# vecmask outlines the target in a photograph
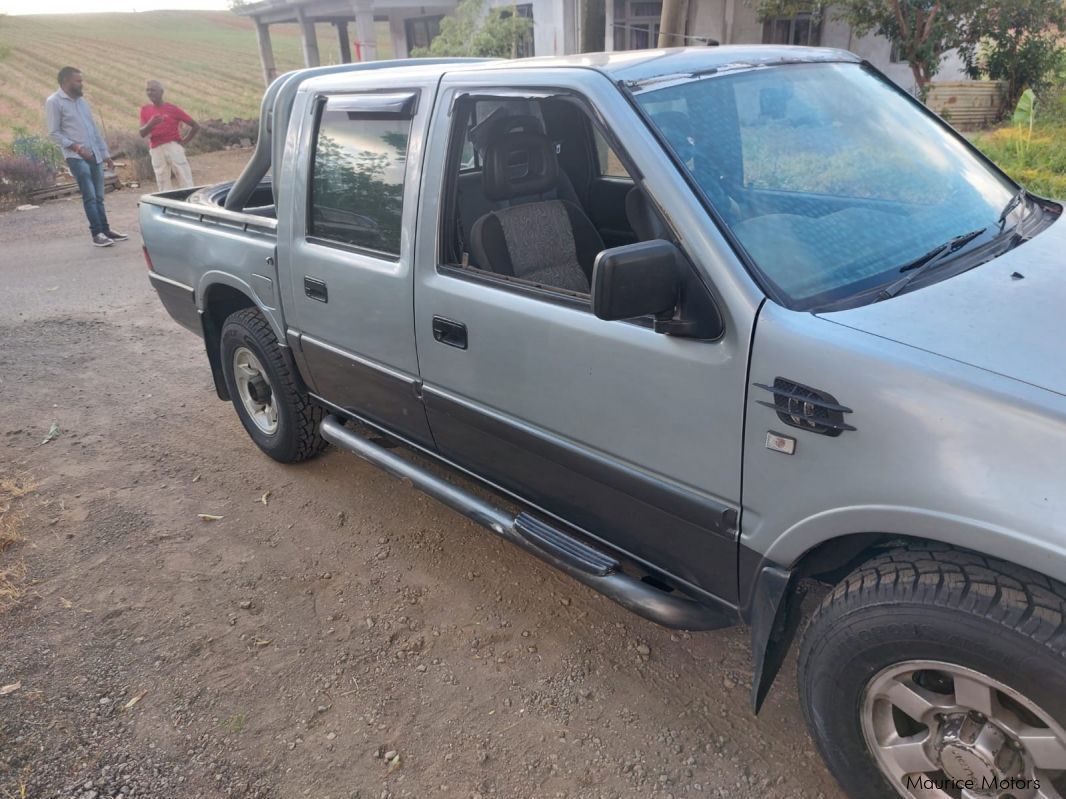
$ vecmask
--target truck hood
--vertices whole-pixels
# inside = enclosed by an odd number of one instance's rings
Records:
[[[958,275],[881,302],[848,310],[818,314],[821,318],[932,353],[1066,396],[1066,221],[1060,218],[1028,241],[992,261]]]

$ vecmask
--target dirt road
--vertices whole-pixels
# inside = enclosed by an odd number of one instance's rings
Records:
[[[790,661],[758,720],[749,711],[750,657],[745,630],[680,635],[641,620],[373,468],[337,450],[300,467],[283,467],[257,452],[230,407],[216,400],[200,342],[166,317],[145,277],[136,226],[136,192],[124,191],[107,198],[113,223],[132,239],[103,251],[91,248],[78,200],[0,216],[0,477],[36,480],[37,490],[21,500],[25,541],[0,556],[0,565],[25,562],[25,597],[0,616],[0,685],[22,684],[0,700],[0,797],[314,797],[321,799],[408,797],[841,797],[803,730]],[[242,155],[222,153],[193,163],[200,177],[235,174]],[[59,436],[42,444],[53,422]]]

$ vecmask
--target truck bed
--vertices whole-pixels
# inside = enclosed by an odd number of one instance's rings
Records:
[[[222,205],[233,181],[202,187],[149,194],[141,198],[139,212],[141,232],[149,259],[149,276],[165,307],[179,323],[198,334],[203,333],[199,312],[206,305],[203,293],[209,285],[227,285],[261,301],[276,330],[282,330],[279,305],[276,295],[276,268],[274,262],[277,223],[271,183],[265,179],[253,193],[255,205],[242,212],[227,211]]]

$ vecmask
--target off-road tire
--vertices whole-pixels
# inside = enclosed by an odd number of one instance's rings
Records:
[[[220,338],[221,363],[228,392],[239,417],[250,437],[263,452],[279,462],[296,463],[313,457],[323,450],[327,443],[319,434],[319,425],[325,413],[322,407],[314,403],[302,388],[289,355],[281,346],[265,318],[257,309],[247,308],[234,313],[227,318],[222,328]],[[277,430],[269,435],[259,428],[249,415],[240,398],[233,370],[233,355],[239,346],[252,351],[262,365],[275,400],[278,419]]]
[[[914,660],[949,662],[980,672],[1025,695],[1061,726],[1066,723],[1066,587],[1035,572],[968,551],[937,545],[896,548],[862,564],[825,596],[804,633],[798,664],[799,694],[807,725],[830,770],[850,796],[860,799],[898,799],[900,794],[882,773],[865,742],[860,718],[866,686],[876,675],[892,665]]]

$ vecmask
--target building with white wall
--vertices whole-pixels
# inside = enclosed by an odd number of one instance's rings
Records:
[[[342,61],[375,60],[381,51],[390,51],[395,58],[406,57],[414,48],[426,46],[439,31],[440,22],[456,5],[458,0],[263,0],[238,6],[235,13],[252,18],[256,24],[265,81],[277,76],[270,37],[271,24],[296,23],[301,26],[305,64],[312,67],[320,63],[315,24],[330,23],[336,30]],[[863,57],[908,91],[914,90],[914,79],[907,63],[896,58],[889,40],[873,35],[859,37],[830,10],[819,19],[803,14],[761,22],[747,0],[689,0],[684,30],[668,32],[682,36],[687,44],[769,43],[833,47],[849,50]],[[533,34],[517,46],[519,57],[572,54],[579,51],[582,38],[579,0],[530,0],[516,3],[509,0],[487,0],[487,4],[533,19]],[[657,46],[663,4],[654,0],[598,0],[604,3],[604,50],[642,49]],[[965,77],[958,57],[948,57],[937,76],[938,80],[958,80]],[[387,31],[389,47],[379,46],[379,38]]]

